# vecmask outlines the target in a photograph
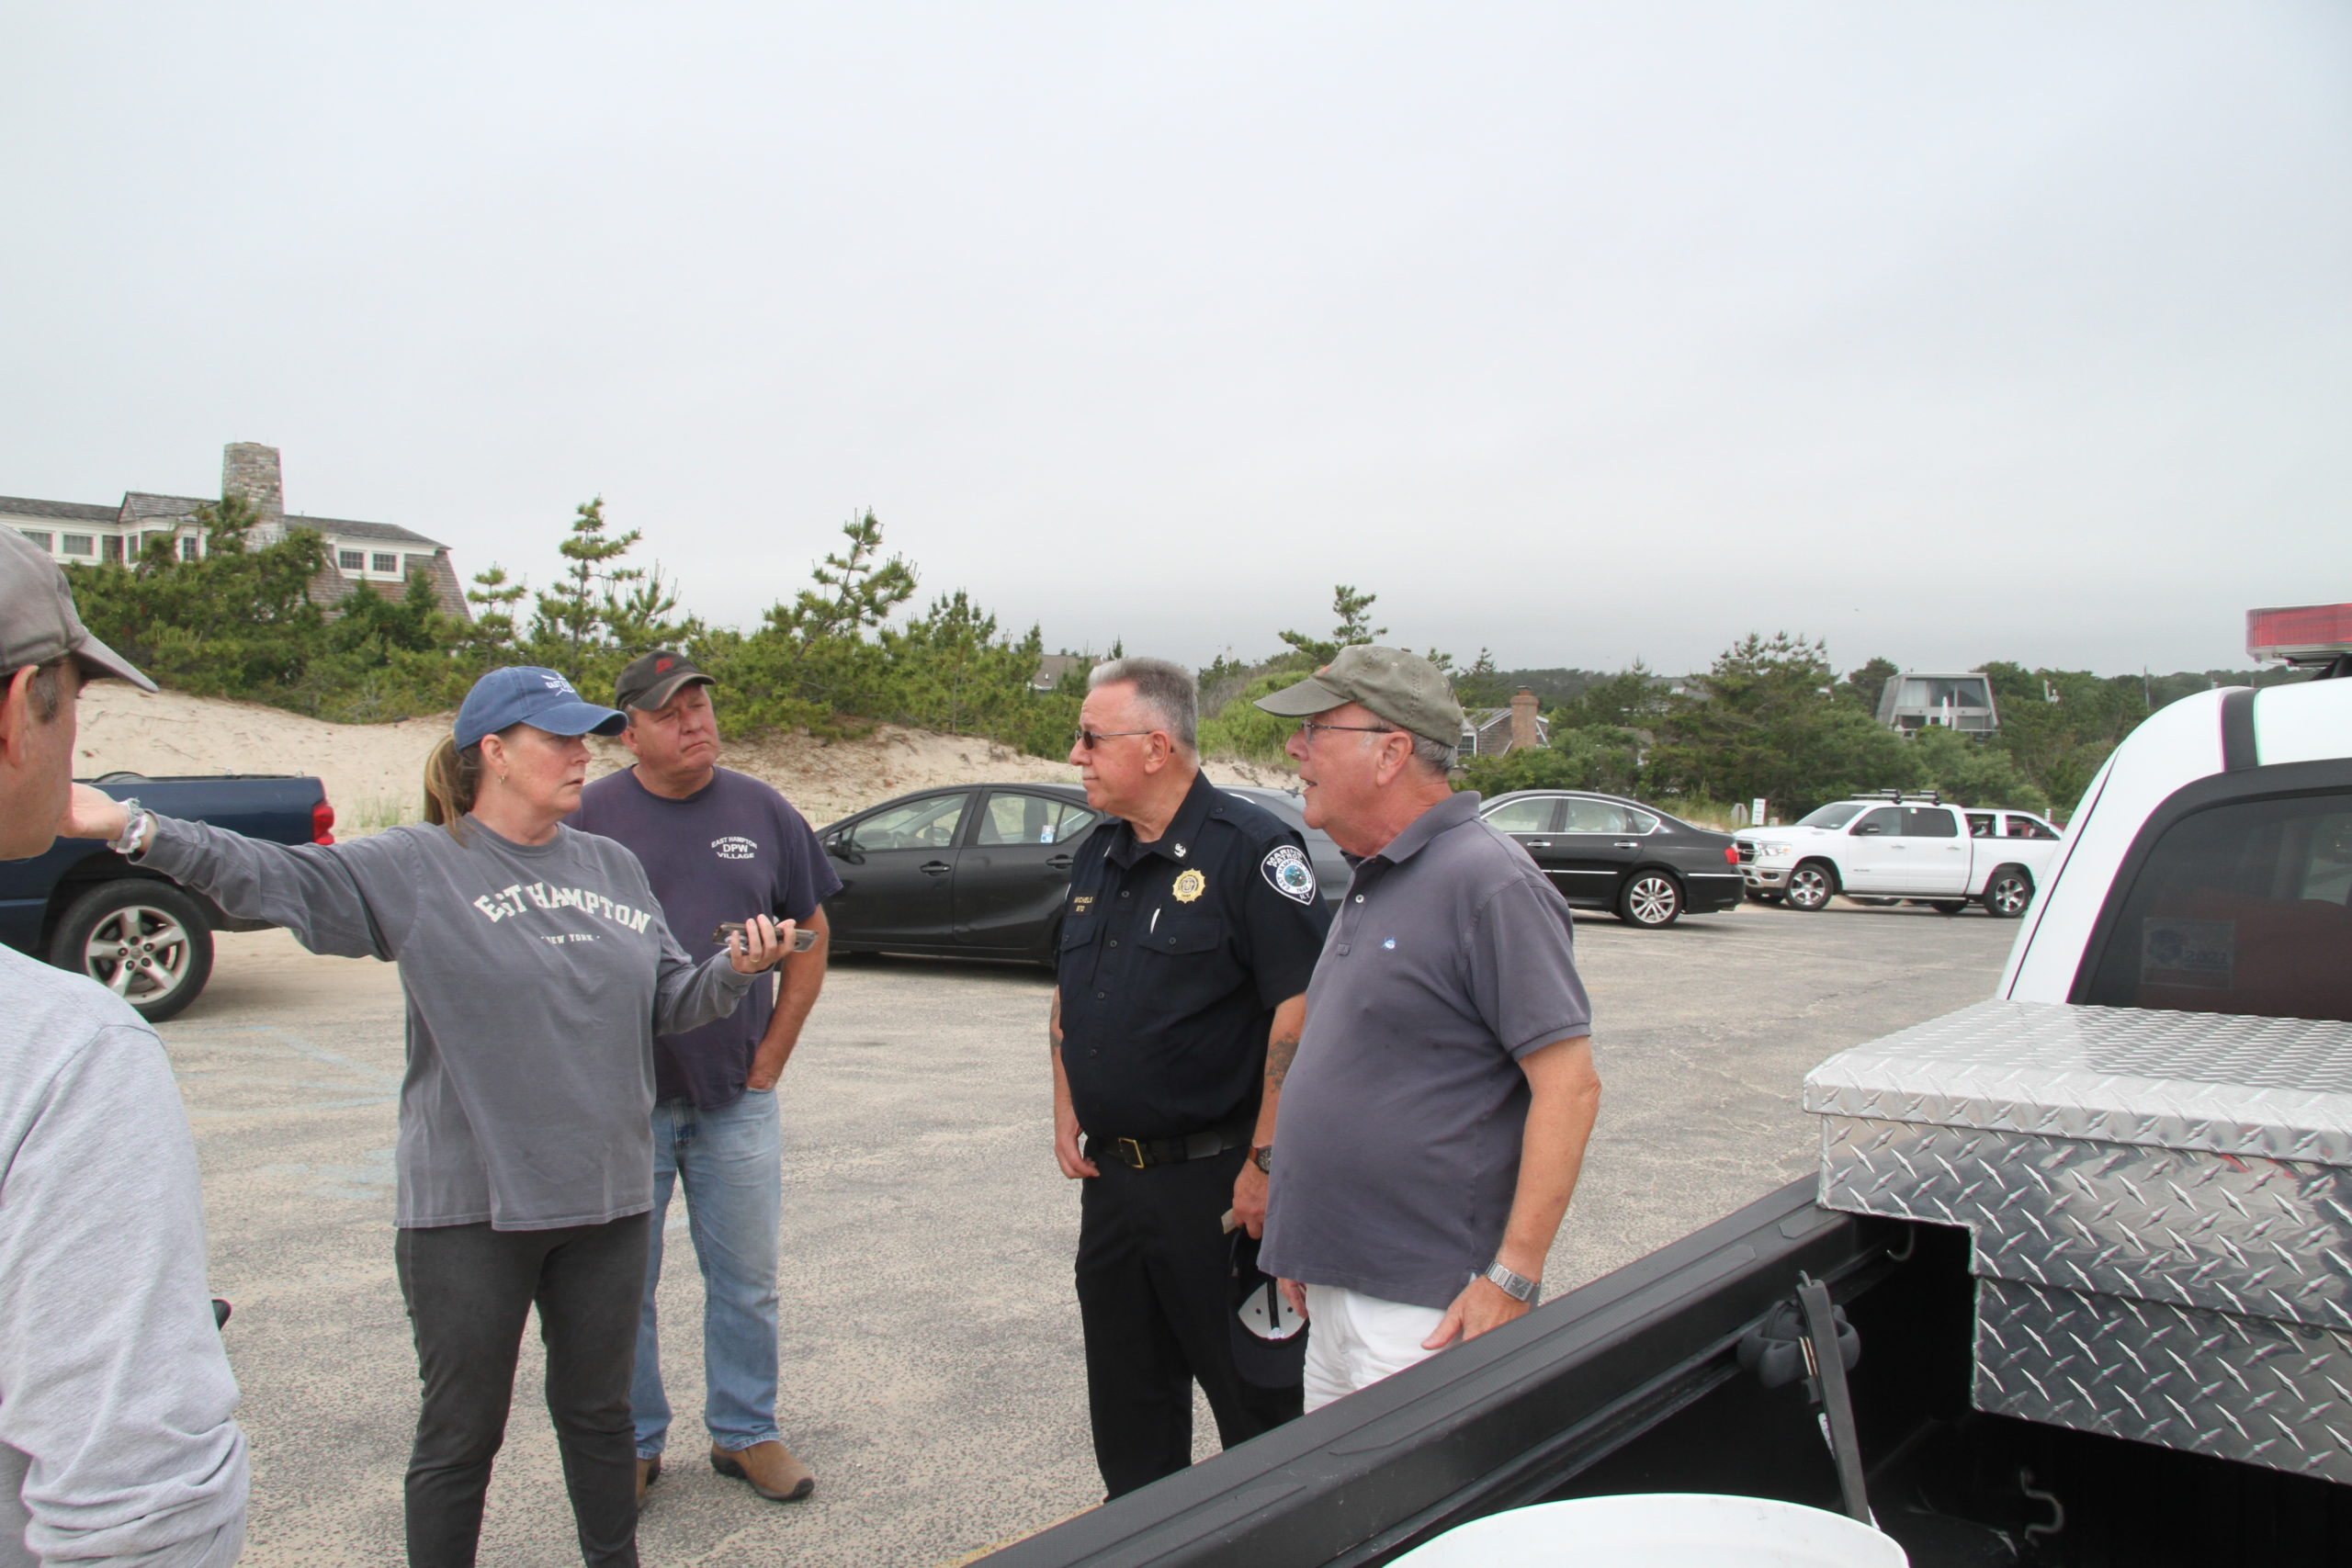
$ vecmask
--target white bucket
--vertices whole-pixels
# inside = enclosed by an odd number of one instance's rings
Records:
[[[1573,1563],[1578,1568],[1907,1568],[1907,1556],[1894,1540],[1845,1516],[1775,1500],[1705,1494],[1645,1494],[1602,1496],[1539,1505],[1491,1515],[1461,1526],[1392,1561],[1394,1568],[1545,1568]]]

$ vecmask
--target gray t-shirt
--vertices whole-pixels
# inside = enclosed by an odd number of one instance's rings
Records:
[[[1329,934],[1307,993],[1307,1020],[1281,1100],[1261,1267],[1277,1277],[1353,1290],[1386,1301],[1442,1309],[1495,1258],[1515,1194],[1529,1089],[1518,1059],[1544,1045],[1589,1033],[1590,1006],[1574,963],[1569,909],[1521,847],[1477,818],[1478,795],[1464,791],[1430,808],[1358,869]]]
[[[313,953],[398,960],[407,1009],[407,1055],[398,1144],[398,1226],[424,1227],[488,1222],[497,1230],[527,1230],[605,1223],[651,1207],[652,1036],[688,1030],[729,1012],[753,982],[718,954],[696,966],[673,939],[637,859],[621,844],[560,826],[546,845],[511,843],[469,818],[462,843],[441,826],[408,826],[331,847],[271,844],[196,823],[163,818],[141,862],[209,895],[232,914],[282,924]]]
[[[246,1442],[232,1417],[239,1395],[209,1307],[203,1213],[195,1146],[165,1054],[153,1031],[120,999],[92,982],[0,947],[0,1568],[29,1568],[38,1562],[137,1562],[151,1568],[220,1568],[236,1559],[243,1536],[249,1474]]]

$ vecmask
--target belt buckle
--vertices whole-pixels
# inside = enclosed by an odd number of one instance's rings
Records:
[[[1148,1167],[1139,1140],[1121,1136],[1114,1142],[1121,1160],[1139,1171]]]

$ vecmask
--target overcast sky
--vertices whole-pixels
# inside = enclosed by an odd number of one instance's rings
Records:
[[[450,544],[464,574],[495,562],[541,580],[575,502],[600,492],[708,619],[742,624],[798,587],[842,520],[870,505],[933,592],[959,587],[1055,648],[1258,655],[1284,625],[1323,631],[1335,581],[1374,591],[1392,640],[1527,665],[1699,667],[1747,630],[1826,637],[1834,662],[1963,668],[1992,657],[2106,671],[2241,665],[2246,607],[2352,598],[2352,8],[2338,1],[1850,4],[960,6],[17,4],[0,16],[10,87],[0,98],[0,493],[111,503],[126,489],[217,494],[223,442],[280,446],[293,510],[402,524]]]

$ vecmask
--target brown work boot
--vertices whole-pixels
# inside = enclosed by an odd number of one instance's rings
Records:
[[[662,1466],[661,1457],[657,1455],[650,1458],[638,1458],[636,1461],[636,1504],[642,1510],[649,1489],[659,1477]]]
[[[775,1502],[795,1502],[808,1497],[816,1482],[811,1469],[793,1456],[782,1441],[770,1438],[739,1450],[728,1450],[714,1444],[709,1454],[713,1469],[720,1474],[745,1480],[761,1496]]]

